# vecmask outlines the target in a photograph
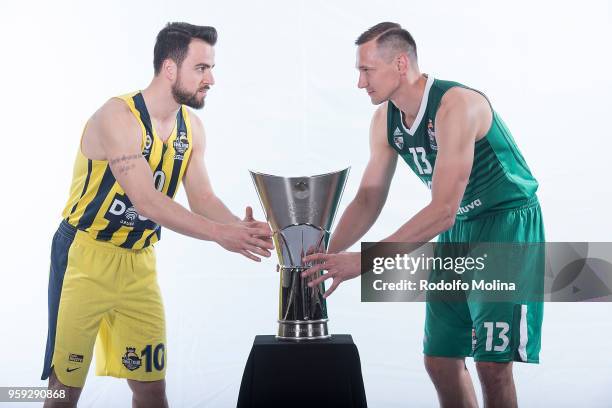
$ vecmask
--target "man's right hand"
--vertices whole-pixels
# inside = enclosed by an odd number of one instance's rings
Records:
[[[219,232],[214,240],[220,245],[227,250],[241,254],[254,261],[259,262],[262,260],[257,255],[267,257],[271,256],[270,250],[275,249],[271,240],[272,232],[267,223],[255,221],[244,221],[240,223],[219,225]]]

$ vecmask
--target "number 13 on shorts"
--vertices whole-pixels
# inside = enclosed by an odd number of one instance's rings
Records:
[[[507,335],[510,329],[509,323],[501,321],[503,322],[484,322],[483,325],[486,330],[486,336],[485,351],[491,351],[504,352],[507,348],[510,341]]]

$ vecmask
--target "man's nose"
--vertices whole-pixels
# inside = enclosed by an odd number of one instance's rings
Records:
[[[365,79],[363,74],[361,72],[359,75],[358,81],[358,85],[357,83],[358,88],[362,89],[366,87],[367,86],[367,82]]]
[[[214,85],[215,83],[214,75],[209,70],[209,73],[206,79],[209,85]]]

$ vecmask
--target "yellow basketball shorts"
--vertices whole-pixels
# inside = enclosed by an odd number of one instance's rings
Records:
[[[48,296],[49,326],[43,373],[41,379],[47,379],[53,369],[60,382],[68,386],[83,387],[93,355],[95,342],[96,374],[142,381],[153,381],[165,378],[166,360],[166,343],[164,310],[157,279],[155,253],[152,246],[139,250],[124,249],[107,242],[97,241],[84,232],[63,221],[53,238]]]

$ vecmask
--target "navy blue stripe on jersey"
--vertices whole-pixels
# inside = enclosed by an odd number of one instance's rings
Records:
[[[84,230],[90,227],[94,220],[96,215],[100,209],[101,206],[116,181],[114,175],[113,175],[109,165],[107,165],[96,195],[86,208],[77,225],[77,229]]]
[[[174,162],[172,172],[167,192],[167,195],[171,198],[173,198],[179,182],[179,176],[183,159],[183,155],[179,155],[175,154]],[[183,108],[181,108],[177,115],[177,133],[175,139],[176,141],[182,133],[187,134],[186,124],[184,120],[183,114]]]
[[[70,215],[72,215],[76,209],[79,202],[80,201],[87,190],[87,189],[92,171],[92,162],[89,158],[88,161],[88,168],[86,177],[83,189],[79,198],[72,208],[70,214],[67,218],[67,219],[69,223]]]
[[[172,174],[170,179],[170,183],[168,188],[167,195],[172,198],[173,197],[177,187],[178,183],[178,178],[180,171],[180,162],[177,166],[176,162],[173,167]]]
[[[159,162],[153,173],[155,175],[157,172],[162,171],[163,163],[164,163],[163,159],[166,153],[167,149],[167,145],[165,144],[163,144],[161,156],[162,159]],[[159,191],[163,191],[163,185],[161,186],[155,186]]]
[[[152,138],[153,136],[153,128],[150,116],[145,103],[142,93],[139,92],[132,97],[133,102],[135,107],[139,113],[142,122],[145,128],[147,134]],[[143,156],[149,161],[150,152],[146,151],[147,152],[143,152]]]
[[[145,240],[144,245],[144,247],[148,247],[150,245],[150,241],[151,237],[153,234],[152,232]]]
[[[129,232],[127,237],[125,241],[120,246],[124,248],[132,248],[137,241],[142,238],[143,234],[144,234],[144,230],[137,230],[133,229],[133,230]]]
[[[157,230],[152,231],[149,234],[145,240],[144,244],[144,248],[150,245],[150,241],[151,239],[161,227],[162,226],[158,226]],[[160,160],[160,161],[154,172],[154,174],[162,170],[163,164],[163,160]],[[164,157],[167,150],[167,145],[163,144],[161,157],[163,158]],[[163,189],[163,185],[158,188]]]
[[[155,233],[157,231],[152,231],[154,232],[151,232],[147,238],[146,238],[144,243],[144,247],[146,247],[150,245],[150,241],[152,237]]]
[[[114,233],[120,229],[122,225],[119,223],[114,224],[110,223],[109,223],[106,228],[98,232],[95,239],[101,241],[108,241],[112,239]]]
[[[146,247],[150,245],[150,241],[154,234],[155,236],[156,234],[158,242],[161,237],[161,226],[158,226],[158,227],[155,231],[151,232],[147,238],[146,239],[144,245],[144,247]]]
[[[53,239],[51,254],[51,261],[48,291],[48,333],[44,361],[44,365],[41,380],[46,380],[50,376],[52,368],[52,362],[54,353],[58,312],[65,273],[68,261],[68,253],[76,234],[76,228],[71,225],[66,221],[62,221]]]

